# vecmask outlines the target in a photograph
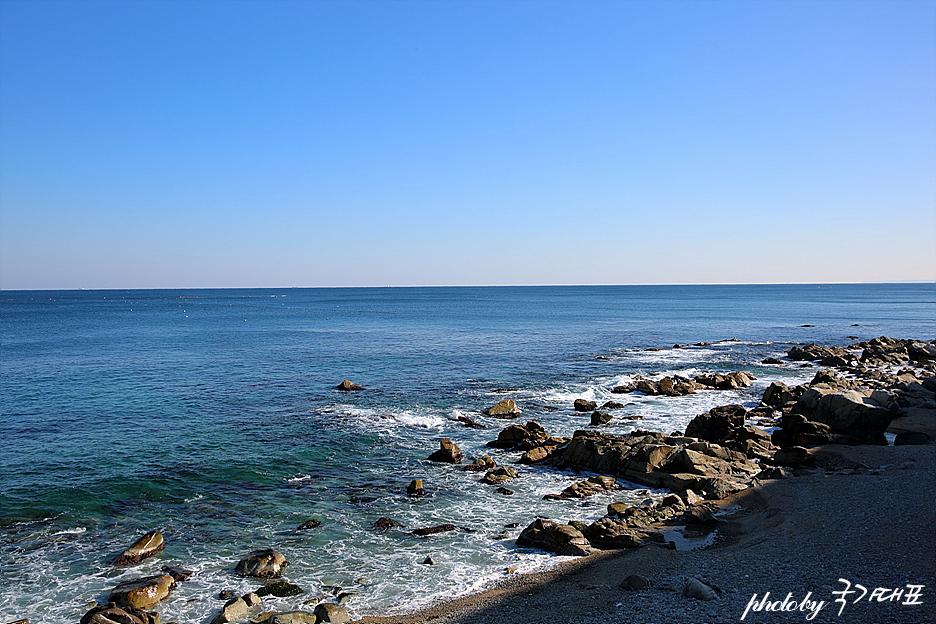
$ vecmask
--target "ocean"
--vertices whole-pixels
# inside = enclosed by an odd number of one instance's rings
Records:
[[[515,546],[516,534],[537,517],[576,521],[602,516],[609,501],[642,501],[648,494],[639,486],[579,501],[542,500],[584,476],[523,465],[508,497],[479,482],[480,474],[425,460],[444,437],[458,443],[468,459],[489,453],[501,465],[519,454],[484,447],[507,424],[537,420],[554,436],[589,427],[589,415],[572,411],[575,398],[627,403],[601,431],[622,434],[638,429],[680,431],[693,416],[729,402],[755,406],[769,382],[803,383],[816,373],[795,363],[761,364],[803,343],[842,345],[883,335],[930,340],[936,336],[936,284],[389,288],[51,291],[2,291],[0,297],[0,622],[29,617],[32,624],[72,624],[119,582],[176,564],[197,572],[157,608],[165,622],[203,624],[224,604],[216,597],[223,588],[245,594],[263,583],[233,575],[234,565],[251,550],[275,547],[290,561],[285,578],[307,590],[297,598],[266,598],[266,609],[308,609],[339,587],[359,595],[346,605],[353,615],[397,613],[485,587],[511,568],[529,572],[565,559]],[[611,388],[637,376],[695,375],[738,370],[755,375],[753,387],[674,397],[611,394]],[[160,529],[168,545],[161,553],[128,570],[111,566],[113,559],[145,532]],[[504,398],[514,399],[523,412],[517,421],[496,420],[480,413]],[[461,530],[420,538],[412,529],[453,522]],[[428,494],[412,500],[404,491],[409,481],[423,478]],[[405,527],[380,533],[370,527],[380,517],[394,518]],[[345,394],[333,388],[346,378],[367,389]],[[473,430],[454,420],[463,415],[489,428]],[[322,521],[316,530],[296,530],[310,517]]]

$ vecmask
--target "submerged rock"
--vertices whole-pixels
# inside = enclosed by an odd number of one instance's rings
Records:
[[[260,587],[254,593],[260,597],[270,596],[279,597],[288,597],[298,595],[304,593],[304,590],[299,586],[288,582],[284,580],[279,580]]]
[[[134,565],[162,550],[165,546],[164,540],[162,535],[158,530],[154,530],[147,533],[139,539],[112,563],[117,566],[125,566]]]
[[[419,536],[426,536],[439,533],[458,530],[456,526],[452,524],[444,524],[442,525],[422,528],[414,530],[412,534]]]

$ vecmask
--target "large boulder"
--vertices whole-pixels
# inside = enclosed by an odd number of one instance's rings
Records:
[[[686,427],[685,433],[686,437],[692,437],[711,442],[722,443],[735,437],[735,432],[745,426],[746,410],[740,405],[727,405],[713,408],[707,413],[696,416]]]
[[[555,446],[565,442],[568,438],[557,438],[549,435],[537,421],[528,421],[525,425],[513,424],[503,429],[499,434],[497,440],[488,442],[487,446],[503,449],[522,450],[529,450],[543,445]]]
[[[846,434],[860,438],[872,439],[879,442],[896,414],[894,406],[885,407],[872,399],[870,391],[849,390],[838,391],[823,384],[819,384],[806,390],[794,406],[791,412],[805,416],[807,420],[828,424],[832,432]]]
[[[570,525],[560,524],[547,520],[537,519],[522,531],[516,541],[517,546],[536,548],[561,555],[582,556],[595,552],[595,550],[579,530]]]
[[[243,618],[248,614],[249,608],[246,602],[243,598],[239,597],[228,601],[216,616],[211,620],[211,624],[227,624]]]
[[[520,415],[521,411],[516,405],[514,401],[510,399],[504,399],[495,405],[484,410],[484,414],[497,418],[515,418]]]
[[[140,538],[114,561],[114,565],[119,566],[127,566],[137,564],[142,560],[151,556],[163,549],[165,545],[162,534],[159,531],[155,530],[147,533]]]
[[[318,618],[316,623],[347,623],[351,621],[349,614],[344,608],[335,604],[323,603],[316,606],[313,614]]]
[[[448,438],[445,438],[440,441],[440,449],[432,453],[428,458],[429,461],[444,463],[449,463],[456,464],[460,462],[463,456],[461,451],[457,445]]]
[[[583,399],[575,399],[573,406],[575,411],[580,412],[590,412],[596,410],[597,406],[596,402]]]
[[[240,575],[261,578],[277,578],[281,576],[283,572],[283,568],[287,566],[288,562],[282,554],[272,549],[252,551],[248,556],[240,561],[235,568],[235,572]]]
[[[644,530],[631,526],[626,520],[606,517],[598,520],[586,527],[583,533],[592,545],[601,549],[614,549],[637,548],[660,540],[658,531]]]
[[[129,607],[133,609],[146,610],[168,597],[175,586],[175,582],[170,575],[155,575],[147,577],[132,579],[119,584],[111,592],[107,600],[122,608]]]

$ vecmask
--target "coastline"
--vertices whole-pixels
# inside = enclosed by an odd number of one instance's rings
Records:
[[[494,587],[475,594],[435,604],[411,614],[383,617],[364,617],[353,621],[359,624],[530,624],[562,622],[570,624],[739,622],[753,596],[781,601],[789,594],[799,603],[811,592],[810,600],[826,602],[811,620],[807,610],[748,613],[743,622],[887,622],[909,624],[936,621],[936,545],[929,537],[936,522],[936,507],[931,498],[936,485],[936,446],[850,446],[828,445],[813,451],[834,461],[842,458],[868,466],[868,470],[853,473],[816,468],[786,479],[771,481],[719,502],[724,514],[726,536],[708,548],[679,552],[655,545],[628,551],[605,551],[565,563],[550,571],[508,576]],[[848,595],[848,604],[835,603],[832,592],[847,589],[841,578],[868,588],[870,594],[875,588],[903,588],[909,584],[923,585],[920,605],[904,605],[906,598],[881,602],[853,601],[859,594]],[[721,590],[716,600],[702,601],[682,596],[682,589],[688,577],[703,578]],[[623,579],[635,573],[654,581],[651,589],[631,592],[618,587]]]

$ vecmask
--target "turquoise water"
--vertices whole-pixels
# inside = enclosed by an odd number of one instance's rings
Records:
[[[611,399],[610,388],[632,376],[746,370],[759,378],[752,389],[670,398],[626,395],[624,413],[643,416],[636,427],[672,431],[711,406],[734,402],[754,403],[771,380],[794,382],[812,375],[794,365],[766,366],[757,363],[803,342],[847,344],[846,336],[934,338],[936,285],[829,285],[72,291],[0,293],[0,579],[0,621],[25,617],[51,624],[76,622],[90,600],[101,600],[117,582],[176,563],[198,571],[159,607],[165,621],[204,623],[221,604],[213,597],[223,588],[248,591],[258,584],[232,575],[235,562],[252,549],[275,546],[291,561],[286,578],[310,590],[298,598],[273,601],[274,608],[299,608],[325,585],[339,585],[362,594],[348,606],[357,615],[410,609],[431,599],[478,589],[510,568],[533,569],[557,558],[513,547],[518,528],[500,536],[507,523],[528,524],[537,514],[568,520],[600,515],[608,501],[641,496],[626,492],[577,503],[542,501],[543,493],[559,491],[580,476],[525,467],[508,498],[477,482],[479,475],[425,462],[442,437],[452,438],[471,457],[492,451],[483,445],[508,423],[484,418],[479,411],[508,396],[552,433],[568,435],[588,422],[570,409],[574,398]],[[130,570],[116,570],[107,564],[139,535],[155,527],[163,532],[168,546],[159,556]],[[410,529],[449,522],[473,529],[420,540],[400,530],[377,534],[368,527],[381,515],[398,519]],[[402,490],[413,477],[426,480],[430,496],[411,501]],[[362,393],[342,394],[332,388],[345,378],[368,388]],[[475,431],[450,420],[462,414],[491,427]],[[322,520],[323,528],[301,533],[294,529],[311,516]],[[619,418],[604,430],[626,434],[636,424]],[[513,461],[514,454],[496,452],[498,463]],[[702,341],[709,347],[669,348]],[[419,565],[429,553],[439,564]]]

